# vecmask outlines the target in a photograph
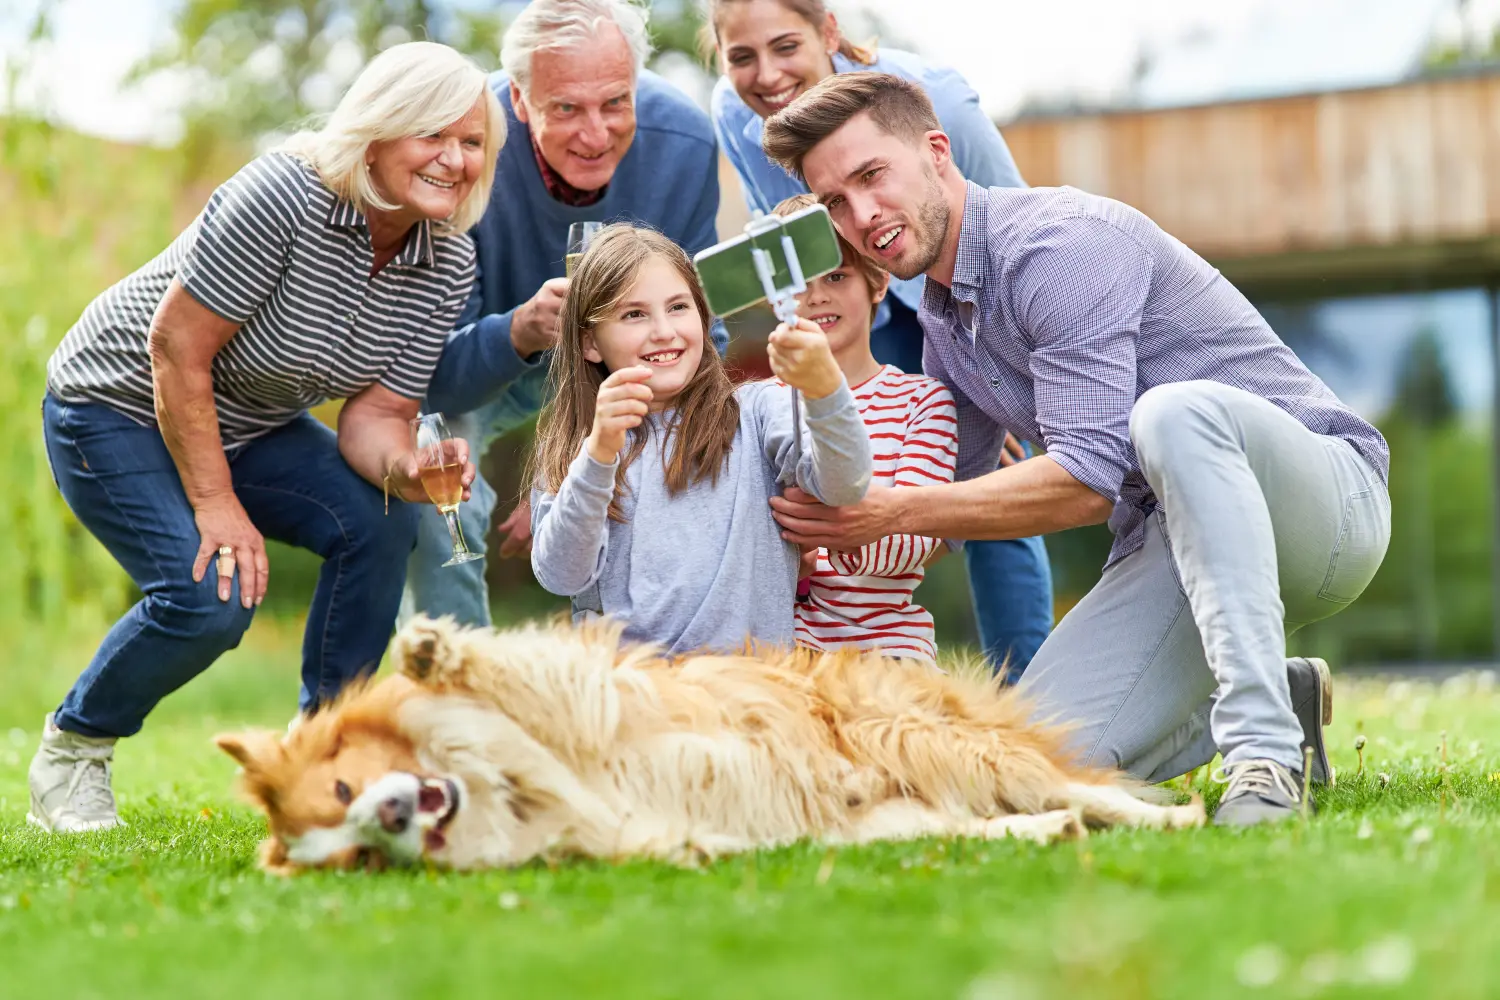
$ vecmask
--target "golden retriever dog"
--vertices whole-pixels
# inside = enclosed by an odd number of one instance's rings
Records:
[[[502,631],[459,628],[450,621],[419,618],[397,634],[391,653],[398,675],[356,688],[284,736],[262,731],[220,736],[215,742],[242,765],[244,791],[269,817],[261,864],[274,872],[310,867],[377,867],[424,862],[460,869],[518,865],[540,857],[651,858],[688,861],[809,839],[836,844],[937,836],[1019,837],[1043,843],[1082,836],[1086,829],[1121,824],[1164,829],[1201,825],[1203,805],[1165,806],[1141,800],[1139,786],[1120,773],[1072,763],[1060,730],[1030,722],[1025,704],[987,678],[938,672],[917,664],[858,653],[765,652],[666,659],[652,646],[623,644],[618,623],[530,625]]]

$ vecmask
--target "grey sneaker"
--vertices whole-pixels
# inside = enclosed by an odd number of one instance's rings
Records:
[[[1333,683],[1328,663],[1320,658],[1298,658],[1287,659],[1287,671],[1293,708],[1303,731],[1302,749],[1312,747],[1311,782],[1333,785],[1334,773],[1325,748],[1324,727],[1331,724],[1333,715]]]
[[[124,825],[119,819],[111,786],[111,767],[115,738],[92,738],[59,729],[48,713],[41,744],[29,768],[30,806],[26,821],[50,832],[67,833],[102,830]]]
[[[1296,817],[1300,813],[1302,775],[1267,759],[1251,759],[1216,769],[1211,776],[1214,781],[1228,784],[1214,817],[1215,826],[1248,826],[1282,821]]]

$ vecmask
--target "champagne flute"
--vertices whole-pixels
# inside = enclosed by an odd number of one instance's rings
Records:
[[[429,498],[445,518],[453,546],[452,558],[442,566],[452,566],[483,558],[468,549],[462,534],[458,513],[463,491],[463,463],[459,460],[460,450],[441,413],[430,413],[410,420],[413,449],[416,455],[420,479]]]
[[[602,223],[595,221],[572,223],[569,228],[565,266],[566,276],[570,278],[589,245],[602,227]]]

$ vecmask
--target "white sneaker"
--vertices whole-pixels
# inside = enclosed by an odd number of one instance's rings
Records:
[[[41,744],[29,768],[31,807],[26,818],[28,822],[50,832],[67,833],[102,830],[125,825],[119,820],[111,784],[111,764],[116,740],[112,738],[92,738],[59,729],[48,713]]]

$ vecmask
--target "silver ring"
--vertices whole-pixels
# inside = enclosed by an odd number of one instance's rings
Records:
[[[234,550],[232,546],[226,544],[219,547],[218,552],[220,556],[231,556],[234,554]]]

